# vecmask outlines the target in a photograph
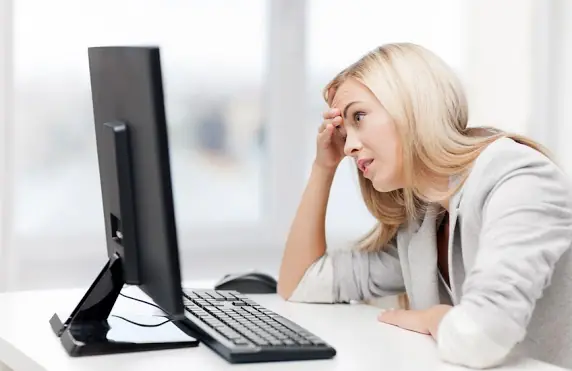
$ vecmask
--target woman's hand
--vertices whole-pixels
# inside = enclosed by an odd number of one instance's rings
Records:
[[[430,335],[436,339],[439,325],[444,316],[453,307],[446,305],[438,305],[425,310],[395,310],[383,311],[378,317],[379,321],[419,333]]]
[[[335,170],[343,158],[344,156],[344,141],[339,132],[338,128],[342,123],[341,111],[335,108],[327,111],[323,114],[324,121],[320,127],[317,139],[317,152],[315,162],[316,165],[329,170]]]

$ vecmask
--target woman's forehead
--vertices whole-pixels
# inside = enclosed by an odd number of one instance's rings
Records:
[[[337,108],[342,109],[349,103],[353,101],[359,100],[361,101],[369,99],[371,94],[367,88],[364,85],[353,79],[348,79],[343,83],[339,86],[333,98],[331,106],[333,108]]]

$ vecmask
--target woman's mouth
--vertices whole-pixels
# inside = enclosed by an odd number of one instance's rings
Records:
[[[370,158],[365,158],[363,159],[359,159],[357,163],[359,169],[365,174],[367,174],[369,168],[374,160]]]

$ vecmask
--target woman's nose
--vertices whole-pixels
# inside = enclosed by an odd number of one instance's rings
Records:
[[[362,146],[359,140],[354,135],[350,135],[348,134],[346,138],[346,141],[344,147],[344,152],[346,156],[352,156],[357,154],[361,150]]]

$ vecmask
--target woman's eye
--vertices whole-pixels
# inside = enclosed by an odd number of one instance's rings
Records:
[[[365,115],[365,113],[361,112],[355,112],[353,116],[354,121],[356,122],[360,122],[363,118]]]

